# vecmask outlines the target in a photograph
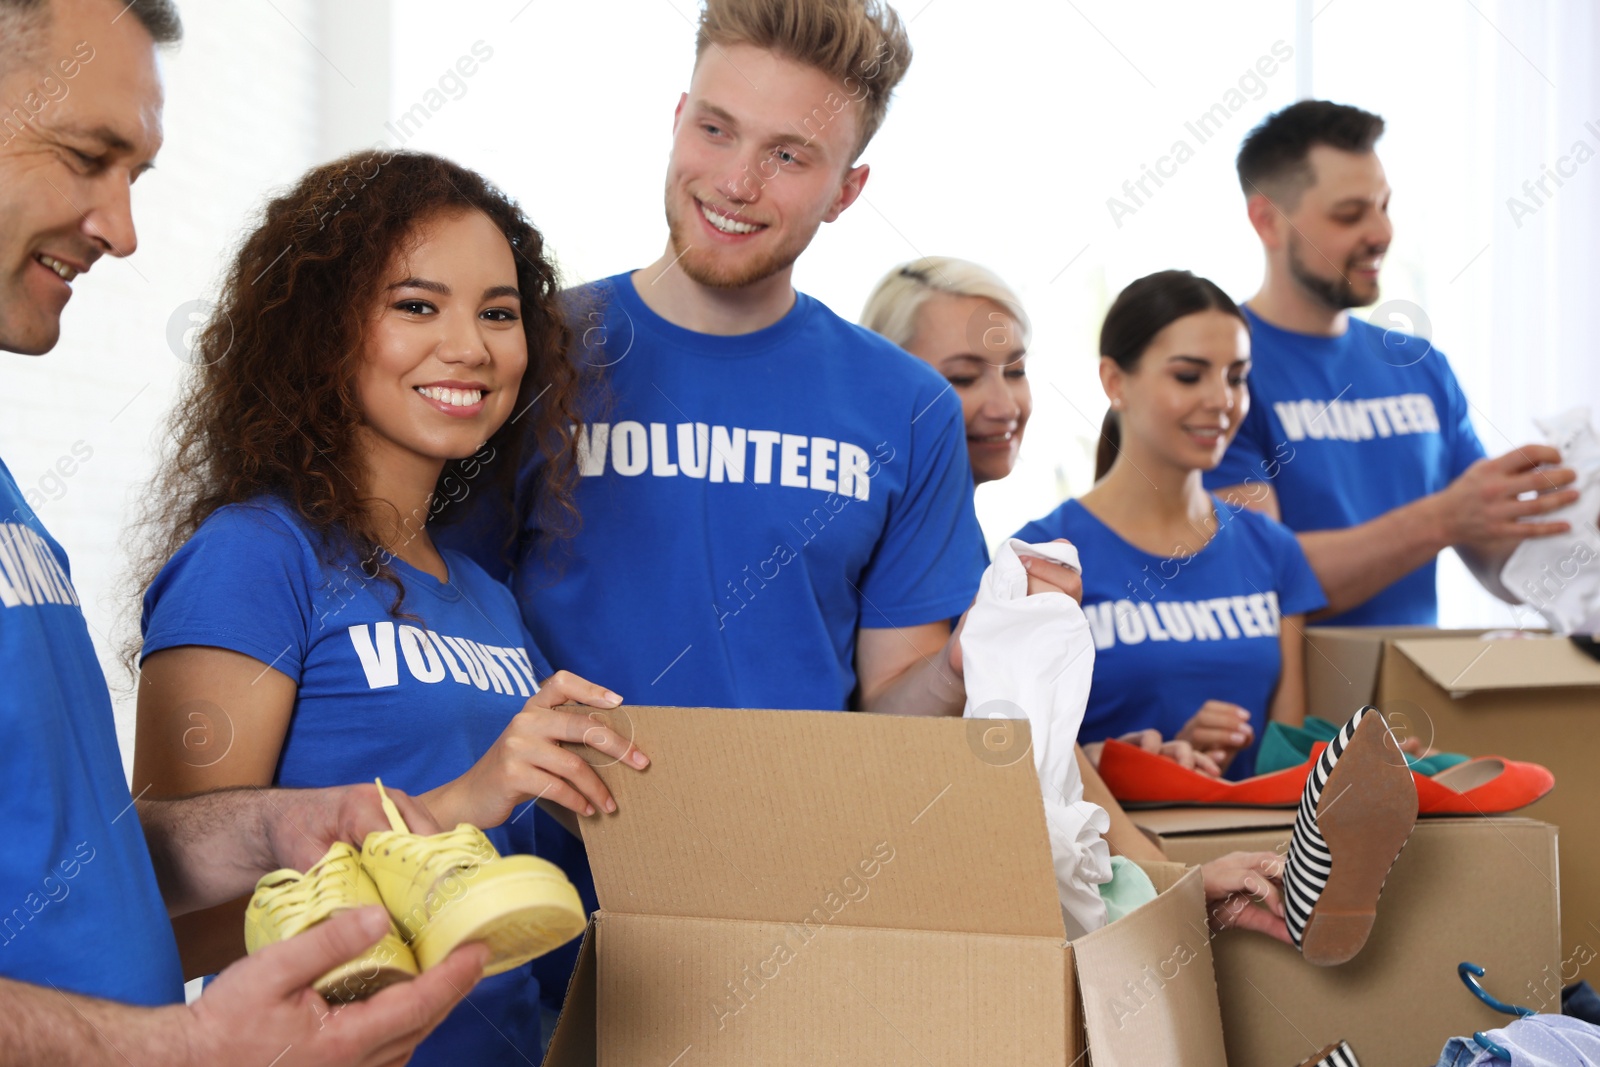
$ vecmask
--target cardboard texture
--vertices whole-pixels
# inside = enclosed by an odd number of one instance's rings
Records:
[[[1457,964],[1467,960],[1485,967],[1484,988],[1507,1002],[1559,1013],[1562,966],[1557,890],[1556,829],[1548,824],[1517,818],[1432,819],[1419,823],[1388,879],[1370,939],[1359,955],[1343,966],[1325,968],[1308,965],[1292,947],[1249,932],[1229,929],[1215,938],[1215,958],[1228,1062],[1233,1067],[1289,1067],[1337,1040],[1347,1040],[1363,1064],[1433,1064],[1447,1039],[1510,1022],[1477,1000],[1458,979]],[[1233,851],[1287,851],[1289,829],[1249,829],[1230,832],[1170,833],[1160,839],[1172,859],[1196,865]]]
[[[1223,1067],[1221,1024],[1199,872],[1168,864],[1147,867],[1162,895],[1121,921],[1069,945],[1064,938],[1037,777],[1025,744],[998,760],[967,721],[810,712],[629,707],[607,715],[653,759],[649,770],[597,766],[618,801],[618,813],[582,820],[600,903],[547,1062],[560,1067],[857,1063],[919,1067],[997,1063],[1059,1067],[1081,1062],[1086,1040],[1095,1065],[1172,1064]]]
[[[1600,665],[1557,635],[1481,640],[1481,631],[1447,631],[1419,629],[1311,628],[1308,632],[1307,669],[1310,713],[1341,721],[1363,703],[1373,703],[1393,722],[1443,750],[1478,756],[1494,755],[1542,764],[1554,774],[1557,788],[1546,798],[1515,814],[1552,823],[1559,828],[1564,957],[1578,961],[1570,972],[1600,985],[1600,899]]]

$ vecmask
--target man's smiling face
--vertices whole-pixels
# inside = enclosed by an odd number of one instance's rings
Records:
[[[833,221],[858,195],[868,168],[851,165],[859,136],[858,115],[861,106],[823,72],[751,44],[708,49],[696,68],[689,91],[679,104],[666,187],[666,210],[674,253],[687,276],[703,285],[732,289],[753,284],[788,268],[808,246],[821,223]]]
[[[137,246],[130,201],[132,183],[149,167],[161,144],[163,92],[155,42],[134,16],[118,17],[122,5],[106,0],[52,0],[41,32],[22,55],[0,50],[0,224],[0,349],[33,355],[49,351],[60,337],[60,316],[72,292],[72,282],[104,254],[127,256]]]

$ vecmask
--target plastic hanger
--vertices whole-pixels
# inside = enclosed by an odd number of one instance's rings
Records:
[[[1485,974],[1484,968],[1471,962],[1461,962],[1458,967],[1458,975],[1470,991],[1488,1006],[1499,1012],[1519,1017],[1527,1017],[1537,1014],[1533,1009],[1507,1004],[1495,998],[1482,987],[1477,980]],[[1509,1052],[1491,1040],[1481,1030],[1473,1033],[1473,1038],[1481,1048],[1510,1063],[1511,1059]]]

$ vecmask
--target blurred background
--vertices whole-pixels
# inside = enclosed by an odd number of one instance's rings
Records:
[[[1223,9],[1176,0],[905,0],[916,61],[865,161],[873,168],[863,199],[821,234],[797,267],[796,284],[853,320],[880,274],[920,254],[960,255],[994,267],[1019,290],[1036,326],[1029,367],[1036,404],[1015,475],[979,490],[978,510],[991,543],[1088,487],[1104,400],[1096,376],[1095,340],[1105,307],[1126,282],[1154,270],[1179,266],[1209,276],[1241,300],[1255,291],[1263,265],[1231,164],[1240,139],[1266,114],[1306,95],[1351,103],[1384,115],[1389,129],[1377,148],[1389,174],[1396,234],[1383,274],[1383,299],[1412,305],[1382,325],[1426,333],[1454,364],[1491,455],[1538,437],[1532,419],[1600,399],[1599,304],[1591,295],[1600,249],[1600,8],[1577,0],[1234,0]],[[187,345],[228,253],[267,195],[327,158],[374,144],[436,151],[480,170],[520,200],[550,241],[571,284],[645,265],[665,246],[662,191],[673,110],[691,72],[696,8],[692,0],[615,0],[586,4],[512,0],[443,5],[411,0],[181,0],[187,40],[169,59],[165,150],[134,194],[140,249],[130,260],[106,260],[76,286],[59,348],[41,360],[1,353],[0,454],[73,561],[74,576],[118,701],[123,753],[132,757],[132,695],[109,651],[138,608],[119,596],[129,511],[153,471],[163,419],[187,370]],[[1485,595],[1450,554],[1440,567],[1442,626],[1536,624]],[[1192,154],[1148,196],[1124,191],[1182,140]]]

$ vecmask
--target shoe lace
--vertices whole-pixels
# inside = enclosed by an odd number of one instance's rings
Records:
[[[355,905],[356,897],[353,889],[359,870],[359,856],[353,852],[339,851],[325,856],[302,875],[292,871],[284,871],[285,880],[263,902],[262,910],[277,921],[288,915],[296,918],[306,927],[338,911]]]
[[[429,836],[418,836],[407,833],[384,844],[387,850],[400,857],[430,868],[474,868],[496,858],[498,853],[480,830],[468,824],[461,824],[453,830]]]
[[[498,857],[498,852],[479,829],[463,822],[453,830],[427,836],[413,835],[396,806],[385,790],[380,779],[375,779],[383,809],[396,836],[384,846],[390,852],[417,864],[447,869],[476,867]]]

